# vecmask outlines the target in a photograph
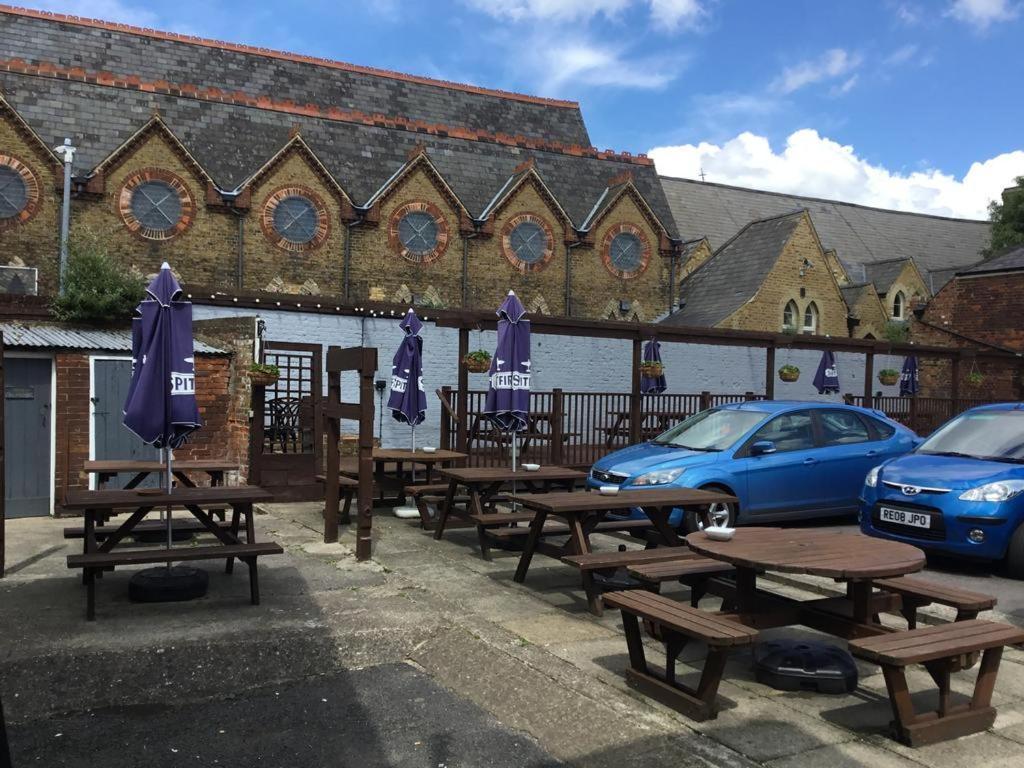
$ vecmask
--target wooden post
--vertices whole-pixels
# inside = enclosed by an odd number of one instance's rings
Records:
[[[457,395],[458,399],[457,408],[458,422],[456,426],[456,450],[463,453],[467,452],[468,440],[468,371],[463,363],[463,359],[469,352],[469,328],[460,328],[458,339],[458,371],[457,384],[458,390]]]
[[[711,394],[708,390],[703,390],[700,394],[700,410],[702,411],[710,409],[712,406],[712,399]]]
[[[872,391],[873,383],[873,375],[874,355],[873,351],[865,354],[864,389],[864,397],[862,407],[870,409],[873,408],[873,395]]]
[[[372,548],[373,443],[374,401],[374,375],[377,368],[377,350],[373,348],[363,348],[360,370],[360,388],[359,397],[360,417],[359,421],[358,494],[358,523],[356,553],[357,560],[361,561],[371,558]]]
[[[447,408],[451,403],[451,387],[446,385],[441,388],[442,405],[440,415],[440,442],[442,449],[448,450],[452,450],[452,420]]]
[[[551,436],[551,463],[557,466],[563,464],[564,405],[563,390],[555,387],[552,391],[551,404],[551,420],[550,424]]]
[[[632,343],[632,364],[630,410],[629,435],[630,445],[639,444],[642,433],[641,426],[641,377],[640,368],[642,352],[642,341],[637,337]]]
[[[339,475],[340,469],[340,418],[334,410],[340,406],[341,398],[341,371],[328,371],[328,398],[327,409],[320,409],[331,414],[326,420],[325,431],[327,438],[327,453],[325,472],[324,543],[332,543],[338,541],[338,529],[340,509]]]
[[[766,348],[765,393],[766,399],[773,400],[775,396],[776,354],[776,346],[773,344]]]
[[[248,484],[257,486],[261,485],[260,458],[264,450],[265,404],[265,386],[253,384],[251,388],[251,396],[250,409],[251,413],[249,457],[249,467],[247,477]]]

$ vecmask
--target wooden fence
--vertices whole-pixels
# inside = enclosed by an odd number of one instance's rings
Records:
[[[884,413],[890,418],[903,424],[922,436],[926,436],[954,416],[974,407],[1005,401],[981,398],[957,398],[880,396],[876,395],[871,398],[868,406]],[[850,405],[864,406],[867,399],[862,396],[846,394],[843,399]]]

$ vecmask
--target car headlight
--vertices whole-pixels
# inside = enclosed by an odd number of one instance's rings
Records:
[[[677,469],[661,470],[643,474],[636,478],[631,484],[635,486],[643,486],[662,485],[671,483],[680,477],[686,469],[678,467]]]
[[[959,500],[970,501],[1002,502],[1011,499],[1024,492],[1024,480],[1009,480],[990,483],[967,490],[959,496]]]
[[[871,469],[867,474],[865,481],[865,486],[873,488],[877,486],[880,472],[882,467],[880,465]]]

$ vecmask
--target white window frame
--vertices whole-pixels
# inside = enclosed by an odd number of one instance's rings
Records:
[[[783,314],[783,320],[782,325],[784,332],[789,330],[796,331],[799,327],[799,319],[800,315],[799,308],[795,300],[789,300],[784,307]],[[793,323],[787,323],[786,316],[791,307],[793,311]]]
[[[816,334],[820,323],[820,312],[815,302],[811,300],[805,308],[801,322],[801,329],[803,333]],[[807,323],[808,314],[810,314],[813,321],[810,327]]]
[[[892,319],[900,321],[904,320],[906,315],[907,300],[905,295],[902,291],[898,291],[894,296],[892,314]],[[897,307],[899,308],[899,312],[897,312]]]

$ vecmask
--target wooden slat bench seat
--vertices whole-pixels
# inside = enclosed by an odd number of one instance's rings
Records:
[[[338,516],[340,521],[346,523],[350,522],[350,513],[353,496],[358,490],[359,485],[358,480],[339,472],[338,476],[339,496],[344,502],[341,510]],[[319,474],[314,477],[319,483],[326,483],[326,475]]]
[[[972,619],[943,625],[883,634],[851,641],[848,646],[853,655],[882,667],[895,719],[893,723],[896,738],[910,746],[920,746],[963,736],[985,730],[993,724],[997,712],[990,704],[1004,645],[1024,643],[1024,629],[1007,624]],[[906,679],[905,668],[913,664],[924,664],[939,688],[939,706],[935,712],[918,713],[914,710]],[[963,667],[963,659],[979,652],[983,654],[971,701],[953,706],[951,702],[949,679],[951,671]]]
[[[490,548],[488,544],[488,538],[506,541],[526,537],[530,531],[529,525],[510,525],[514,523],[530,523],[536,514],[532,511],[525,510],[520,512],[474,515],[470,517],[478,524],[478,537],[483,558],[490,559]],[[653,528],[653,524],[648,520],[606,520],[595,524],[592,533],[642,532]],[[563,523],[547,522],[544,527],[542,535],[546,537],[570,535],[570,528]]]
[[[140,523],[133,528],[132,534],[161,532],[166,530],[166,521],[153,520]],[[196,520],[173,520],[173,528],[175,532],[183,531],[193,533],[207,531],[206,527]],[[67,539],[79,539],[85,537],[85,526],[70,526],[63,529],[63,537]],[[101,540],[111,535],[118,530],[118,526],[97,526],[94,532],[97,539]],[[231,521],[214,521],[219,528],[231,529]]]
[[[689,587],[691,607],[697,608],[700,600],[706,593],[708,580],[713,577],[727,575],[735,573],[735,568],[729,564],[699,555],[693,552],[682,553],[678,559],[634,564],[628,567],[628,573],[635,578],[653,586],[655,592],[662,582],[677,581]]]
[[[609,593],[604,597],[608,607],[620,609],[630,658],[630,668],[627,672],[627,682],[636,689],[695,720],[714,719],[717,715],[716,697],[729,649],[749,646],[758,639],[758,631],[718,615],[690,607],[643,589]],[[680,652],[691,639],[707,643],[708,653],[698,686],[694,689],[675,680],[675,664]],[[666,648],[666,664],[664,676],[649,670],[645,657],[640,626],[640,620],[660,624]]]
[[[87,591],[87,618],[91,620],[95,617],[95,574],[104,569],[113,567],[228,558],[238,558],[247,564],[249,568],[251,602],[255,605],[259,604],[257,557],[283,553],[283,548],[275,542],[254,543],[175,548],[115,549],[111,551],[71,555],[67,557],[68,568],[84,568]]]
[[[585,571],[613,569],[634,564],[660,562],[677,560],[681,557],[691,553],[684,548],[676,547],[660,547],[651,549],[608,552],[595,552],[584,554],[564,556],[561,561]]]
[[[873,585],[884,591],[899,594],[902,599],[901,612],[906,619],[911,630],[916,628],[916,614],[918,608],[934,603],[951,607],[957,610],[956,621],[962,621],[976,618],[979,612],[992,609],[998,600],[994,597],[916,578],[903,577],[874,580]]]

